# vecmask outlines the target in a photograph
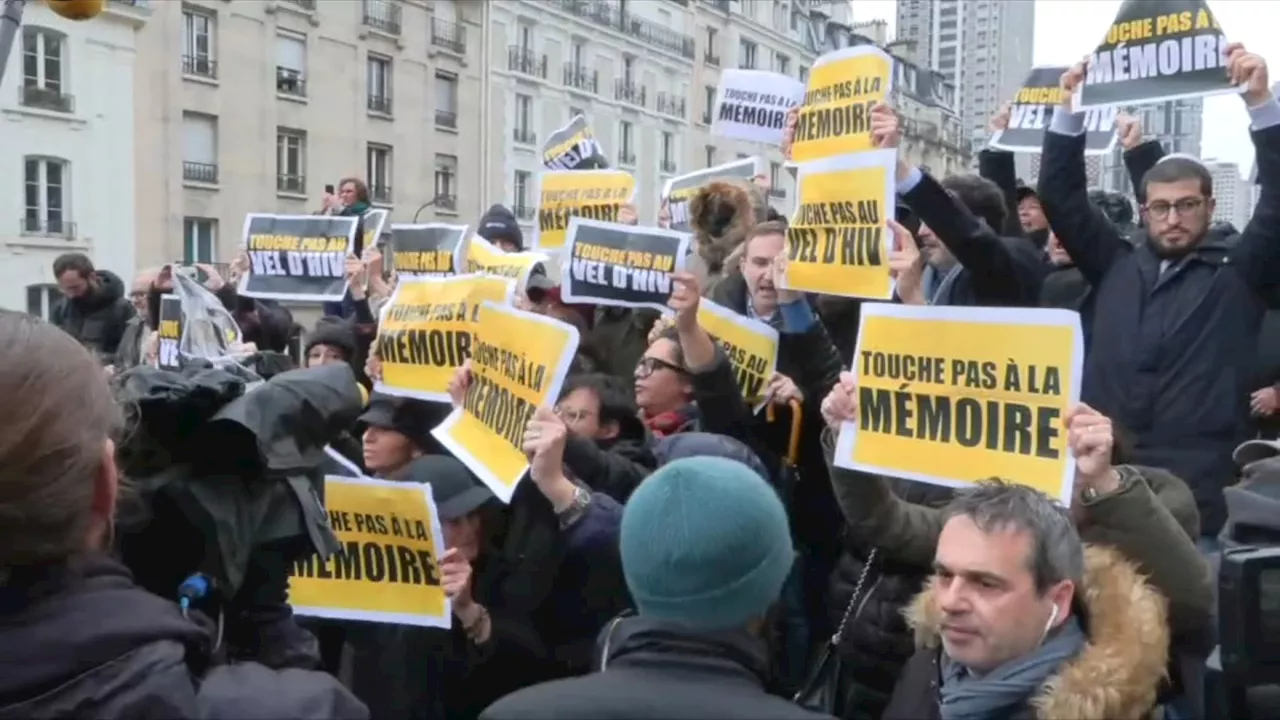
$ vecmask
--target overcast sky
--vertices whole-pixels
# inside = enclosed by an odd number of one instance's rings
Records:
[[[1122,0],[1034,0],[1036,7],[1034,63],[1039,64],[1069,64],[1088,54],[1103,37]],[[1280,3],[1269,0],[1210,0],[1210,7],[1230,40],[1242,42],[1248,47],[1265,55],[1271,64],[1271,82],[1280,81],[1280,42],[1276,41],[1280,25]],[[1247,115],[1239,97],[1227,95],[1206,99],[1202,151],[1204,157],[1237,162],[1246,176],[1252,166],[1254,153],[1248,131]],[[894,0],[851,0],[855,20],[886,19],[893,28],[895,16]],[[1004,0],[1009,3],[1032,0]]]

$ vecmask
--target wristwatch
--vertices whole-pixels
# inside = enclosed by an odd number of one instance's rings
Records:
[[[580,486],[576,486],[570,504],[564,509],[557,513],[560,527],[563,531],[572,526],[583,517],[591,502],[591,493]]]

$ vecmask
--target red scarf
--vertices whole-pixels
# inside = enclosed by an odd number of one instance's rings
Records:
[[[682,431],[692,419],[692,412],[687,408],[664,412],[654,416],[648,416],[642,413],[641,418],[645,425],[655,437],[662,438]]]

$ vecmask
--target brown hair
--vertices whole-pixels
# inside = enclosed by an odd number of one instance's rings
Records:
[[[368,204],[370,196],[367,184],[363,181],[354,177],[349,177],[341,180],[338,185],[338,190],[341,191],[341,188],[347,184],[351,184],[354,186],[357,200]]]
[[[55,279],[60,277],[68,271],[74,271],[82,277],[87,279],[96,269],[88,256],[82,253],[73,252],[63,254],[57,257],[53,264],[53,272]]]
[[[0,310],[0,396],[20,412],[5,413],[0,426],[0,567],[27,567],[61,562],[83,550],[92,517],[96,475],[101,469],[104,440],[116,438],[124,422],[102,368],[90,352],[63,331],[25,313]]]

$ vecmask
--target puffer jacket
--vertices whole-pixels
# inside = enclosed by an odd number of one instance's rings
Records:
[[[903,666],[915,651],[912,634],[902,613],[921,590],[930,568],[914,566],[878,552],[867,569],[870,548],[846,533],[844,551],[832,575],[828,601],[829,617],[833,627],[837,627],[848,608],[859,579],[866,572],[861,595],[854,610],[856,617],[847,624],[838,648],[842,662],[839,689],[839,713],[846,720],[878,720],[886,708]],[[896,479],[886,479],[895,495],[907,502],[929,507],[940,507],[954,495],[949,488]]]
[[[83,296],[76,298],[64,298],[54,308],[51,315],[51,323],[60,328],[97,355],[105,365],[112,362],[129,320],[136,315],[135,309],[126,296],[126,288],[120,277],[110,271],[100,270],[95,272],[95,285]]]

